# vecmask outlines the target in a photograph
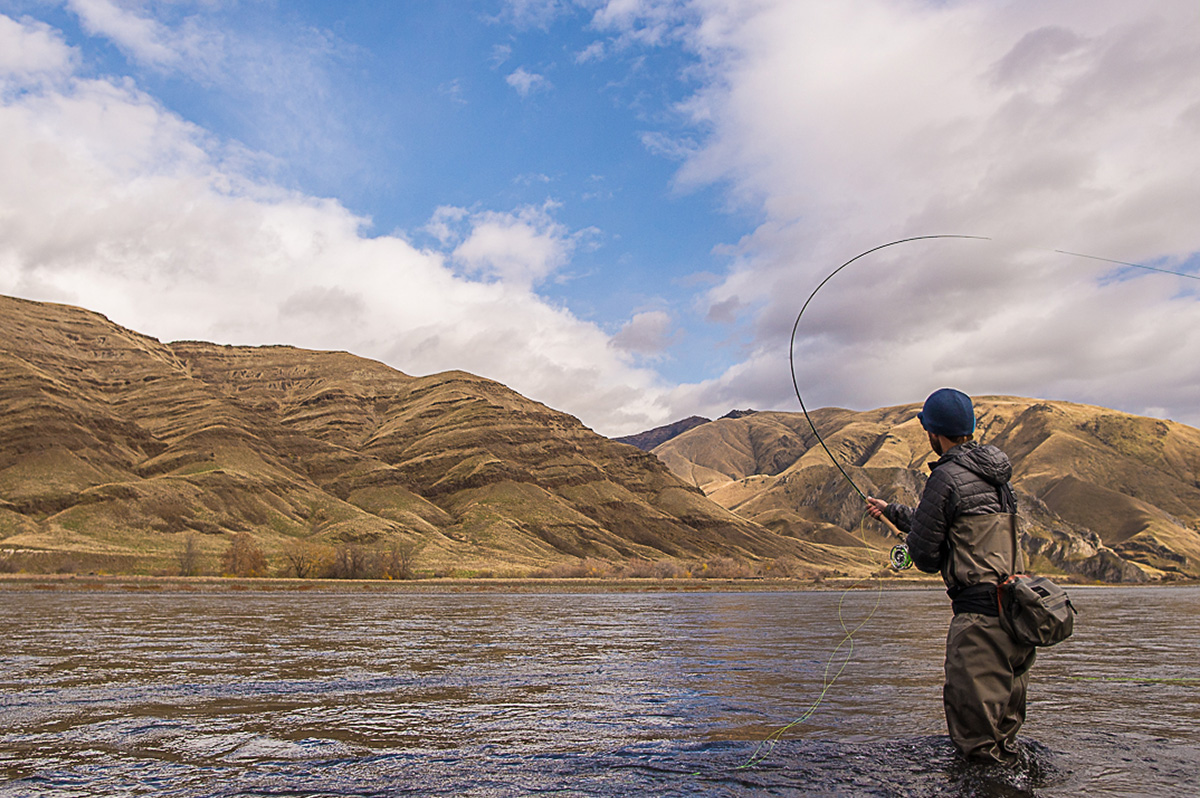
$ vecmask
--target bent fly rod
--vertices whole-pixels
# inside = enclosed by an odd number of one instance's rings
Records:
[[[831,451],[816,427],[808,411],[800,391],[795,366],[795,351],[796,337],[802,317],[817,294],[832,278],[856,261],[866,256],[889,247],[920,240],[947,239],[992,240],[988,237],[956,234],[937,234],[903,238],[874,247],[859,254],[842,264],[825,277],[816,287],[808,297],[798,313],[793,327],[789,344],[789,366],[794,390],[805,418],[817,441],[840,473],[859,496],[866,502],[867,496],[858,486]],[[910,567],[912,562],[905,544],[898,544],[892,548],[889,557],[892,567],[898,570]]]

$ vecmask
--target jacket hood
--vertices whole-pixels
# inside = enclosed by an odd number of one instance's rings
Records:
[[[949,462],[954,462],[974,473],[992,485],[999,487],[1010,481],[1012,474],[1012,465],[1007,455],[995,446],[969,441],[947,451],[938,461],[937,465]]]

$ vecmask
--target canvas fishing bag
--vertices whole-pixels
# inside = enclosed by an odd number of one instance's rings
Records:
[[[1071,636],[1076,611],[1064,589],[1047,577],[1013,573],[998,586],[999,617],[1003,626],[1015,642],[1038,647],[1053,646]],[[1019,552],[1016,529],[1016,518],[1014,514],[1011,526],[1013,550]],[[1020,569],[1014,561],[1014,571]]]
[[[1015,574],[999,586],[1000,615],[1001,623],[1016,642],[1041,647],[1052,646],[1070,637],[1072,633],[1075,610],[1065,590],[1047,577]]]

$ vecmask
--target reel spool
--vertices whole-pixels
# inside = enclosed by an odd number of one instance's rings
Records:
[[[889,559],[891,567],[896,570],[903,570],[912,567],[913,563],[906,544],[898,544],[893,546],[890,552]]]

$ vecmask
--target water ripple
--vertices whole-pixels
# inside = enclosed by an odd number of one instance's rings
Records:
[[[877,596],[865,593],[548,595],[321,595],[263,591],[251,595],[7,592],[0,625],[6,644],[0,686],[0,796],[344,796],[675,795],[1060,796],[1194,795],[1200,762],[1200,688],[1200,589],[1073,589],[1073,600],[1084,609],[1075,638],[1038,656],[1022,763],[1011,770],[970,767],[957,758],[944,735],[940,693],[942,645],[949,612],[939,591],[892,592],[857,638],[854,655],[816,713],[749,767],[764,737],[802,715],[822,689],[829,657],[843,637],[837,612],[867,616]]]

